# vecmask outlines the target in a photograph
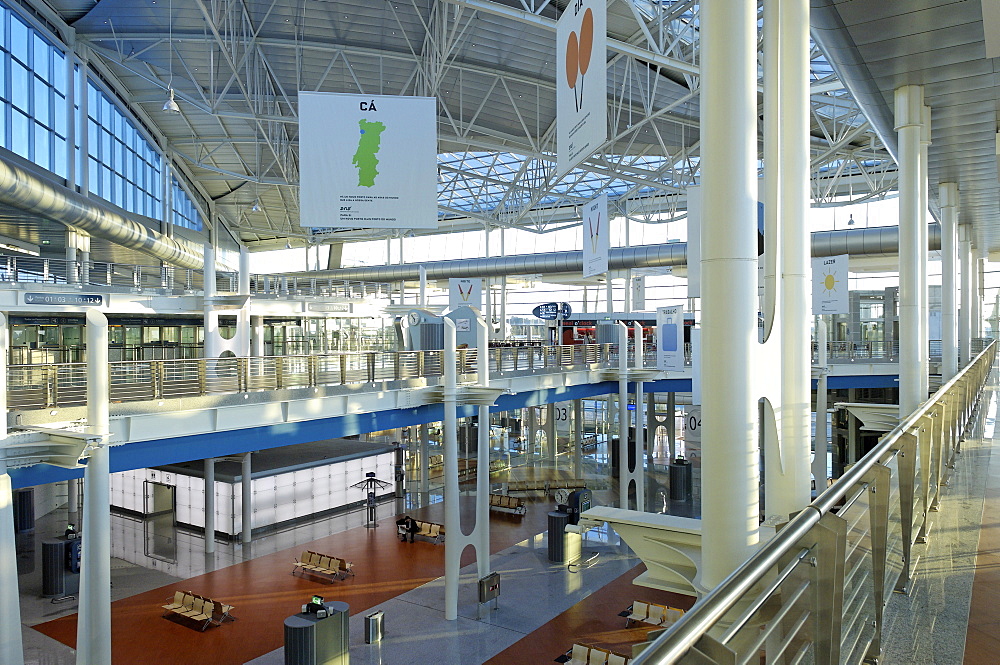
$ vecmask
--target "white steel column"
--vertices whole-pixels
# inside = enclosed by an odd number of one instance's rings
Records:
[[[777,37],[780,54],[778,70],[780,122],[779,129],[778,163],[771,173],[778,181],[779,198],[780,268],[780,295],[781,387],[781,445],[785,471],[778,475],[778,487],[767,487],[768,513],[788,515],[802,509],[810,502],[811,340],[810,328],[811,290],[810,240],[808,223],[810,154],[809,150],[810,112],[809,69],[810,65],[809,0],[782,0],[779,4]]]
[[[642,327],[640,322],[635,322],[633,332],[635,337],[634,348],[634,360],[633,365],[639,372],[635,379],[635,438],[634,442],[635,458],[635,468],[629,470],[631,478],[635,481],[636,501],[636,510],[645,512],[645,432],[646,420],[644,416],[643,382],[641,378],[641,373],[644,363],[644,341]]]
[[[899,396],[900,414],[905,416],[913,412],[927,396],[921,392],[920,372],[926,373],[926,350],[920,348],[920,319],[921,315],[919,294],[920,280],[919,273],[919,225],[925,220],[920,210],[920,150],[923,92],[921,86],[903,86],[895,90],[895,128],[898,134],[899,174],[899,323],[900,331]]]
[[[426,307],[427,303],[426,295],[427,277],[426,269],[422,264],[419,268],[419,302],[418,304],[420,308]]]
[[[973,318],[972,323],[972,339],[983,338],[983,321],[984,293],[983,285],[984,281],[984,259],[977,257],[974,248],[973,259],[973,268],[972,272],[973,280],[973,287],[972,294],[973,298],[972,309]]]
[[[629,466],[629,420],[627,407],[628,403],[628,326],[623,322],[619,320],[618,350],[619,358],[618,403],[619,457],[619,507],[623,509],[629,509],[629,483],[630,479]]]
[[[814,479],[817,495],[825,491],[828,474],[827,456],[828,452],[827,415],[827,366],[828,362],[827,345],[827,324],[824,316],[816,316],[816,335],[818,351],[818,366],[819,374],[817,384],[816,397],[814,449],[814,457],[812,463],[812,475]]]
[[[221,353],[221,340],[218,323],[219,316],[211,300],[216,294],[215,250],[211,244],[205,243],[203,247],[205,262],[203,273],[203,305],[204,327],[204,357],[208,359],[217,359]]]
[[[959,366],[966,366],[970,360],[972,329],[972,268],[971,225],[961,224],[958,227],[959,251],[959,258],[961,266],[959,325]]]
[[[19,602],[19,592],[13,506],[12,483],[4,462],[0,460],[0,617],[0,662],[15,665],[22,665],[24,661],[23,656],[22,629]]]
[[[476,483],[476,519],[473,537],[476,553],[478,577],[482,578],[490,573],[490,530],[489,525],[490,463],[490,420],[489,405],[482,404],[478,406],[478,441]],[[478,383],[485,387],[489,387],[489,357],[488,353],[491,324],[482,318],[477,318],[477,365]]]
[[[89,433],[101,436],[102,442],[90,451],[85,473],[80,595],[77,634],[77,665],[109,665],[111,661],[110,493],[108,436],[109,430],[109,379],[107,318],[103,313],[91,309],[86,312],[87,360],[87,417]]]
[[[942,212],[941,232],[942,280],[942,383],[946,382],[956,374],[958,369],[957,285],[956,275],[958,270],[957,250],[958,191],[957,182],[939,184],[939,200]]]
[[[422,492],[425,502],[429,495],[429,449],[429,429],[427,423],[418,426],[420,477],[420,491]]]
[[[573,399],[573,406],[574,445],[573,452],[573,478],[582,478],[583,473],[582,466],[582,448],[584,436],[583,425],[583,404],[581,399]]]
[[[12,483],[4,461],[0,459],[0,618],[0,662],[23,665],[22,629],[20,616],[16,545],[14,522]],[[0,312],[0,377],[7,377],[7,359],[9,348],[7,317]],[[7,414],[7,392],[6,379],[0,382],[0,414]],[[0,441],[7,439],[7,423],[5,417],[0,420]],[[76,482],[72,478],[69,483]]]
[[[444,410],[444,474],[445,486],[444,490],[445,528],[445,619],[451,621],[457,620],[459,574],[461,563],[461,554],[464,544],[462,535],[459,505],[457,418],[457,374],[456,331],[454,321],[447,317],[441,317],[444,324],[444,390],[443,394]]]
[[[242,529],[241,536],[241,541],[243,545],[251,544],[252,536],[253,498],[252,493],[252,453],[246,452],[242,459],[241,484],[241,525]]]
[[[208,458],[204,460],[204,470],[205,496],[204,500],[205,520],[205,554],[213,554],[215,551],[215,534],[216,530],[215,523],[215,458]]]
[[[550,462],[554,462],[556,455],[556,448],[557,432],[555,420],[555,403],[549,403],[545,405],[545,425],[546,447],[544,453],[545,459]]]
[[[702,5],[702,97],[701,110],[703,215],[701,236],[702,344],[707,351],[702,357],[703,477],[712,479],[713,487],[702,494],[702,588],[715,587],[747,558],[759,541],[757,403],[751,388],[754,382],[754,355],[757,345],[757,253],[756,206],[757,178],[756,77],[756,4],[736,0],[720,0]]]
[[[67,522],[75,525],[78,523],[79,489],[79,480],[76,478],[72,478],[67,481]]]
[[[929,393],[929,318],[930,314],[927,276],[928,262],[928,152],[931,141],[931,108],[925,105],[921,109],[921,135],[919,155],[919,185],[917,258],[918,294],[920,306],[919,331],[920,335],[919,344],[922,365],[917,377],[920,385],[920,402],[927,400]]]
[[[250,317],[251,337],[250,342],[250,356],[259,357],[265,355],[264,328],[264,316],[254,315]]]

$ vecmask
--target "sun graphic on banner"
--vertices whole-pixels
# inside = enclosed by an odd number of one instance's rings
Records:
[[[836,290],[836,285],[841,281],[836,279],[836,274],[832,272],[829,272],[824,274],[822,283],[824,288],[827,292],[831,292]]]

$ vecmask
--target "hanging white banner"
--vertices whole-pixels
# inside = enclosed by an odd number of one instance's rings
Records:
[[[451,278],[449,281],[449,304],[452,309],[464,305],[482,309],[482,279],[476,278]]]
[[[684,319],[683,306],[657,308],[657,329],[658,333],[657,348],[657,368],[663,370],[680,371],[684,369],[684,341],[683,337]]]
[[[606,22],[606,0],[573,0],[563,12],[557,25],[557,75],[557,174],[562,176],[596,151],[607,139]]]
[[[434,98],[403,96],[382,96],[305,92],[299,91],[300,226],[310,228],[437,228],[437,163],[436,102]]]
[[[816,258],[812,259],[813,285],[812,303],[814,315],[839,314],[849,314],[848,275],[849,255],[845,255]]]
[[[583,241],[583,276],[587,277],[608,272],[610,240],[610,224],[608,218],[608,204],[606,195],[602,195],[585,205],[582,223]]]

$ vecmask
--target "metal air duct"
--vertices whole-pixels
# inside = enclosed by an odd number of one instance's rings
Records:
[[[189,247],[158,232],[154,231],[125,215],[103,206],[97,201],[56,185],[31,173],[25,169],[14,165],[7,159],[0,159],[0,202],[25,211],[47,217],[128,248],[142,252],[173,265],[185,268],[200,269],[204,267],[204,258],[198,248]]]
[[[465,278],[582,272],[583,262],[582,251],[564,251],[500,257],[448,260],[397,265],[374,266],[322,271],[287,273],[289,277],[333,279],[355,281],[382,282],[415,281],[420,278],[420,267],[425,267],[427,279]],[[811,255],[815,257],[849,254],[853,256],[890,256],[898,253],[898,227],[877,227],[871,228],[816,232],[811,235]],[[687,265],[685,242],[610,249],[609,268],[615,270],[634,268],[672,267]],[[929,225],[929,251],[940,249],[940,225]]]

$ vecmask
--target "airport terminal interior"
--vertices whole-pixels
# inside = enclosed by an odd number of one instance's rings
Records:
[[[205,661],[221,665],[569,664],[573,665],[997,663],[1000,485],[997,352],[1000,323],[1000,6],[988,0],[146,0],[0,0],[0,466],[0,665],[126,665]]]

